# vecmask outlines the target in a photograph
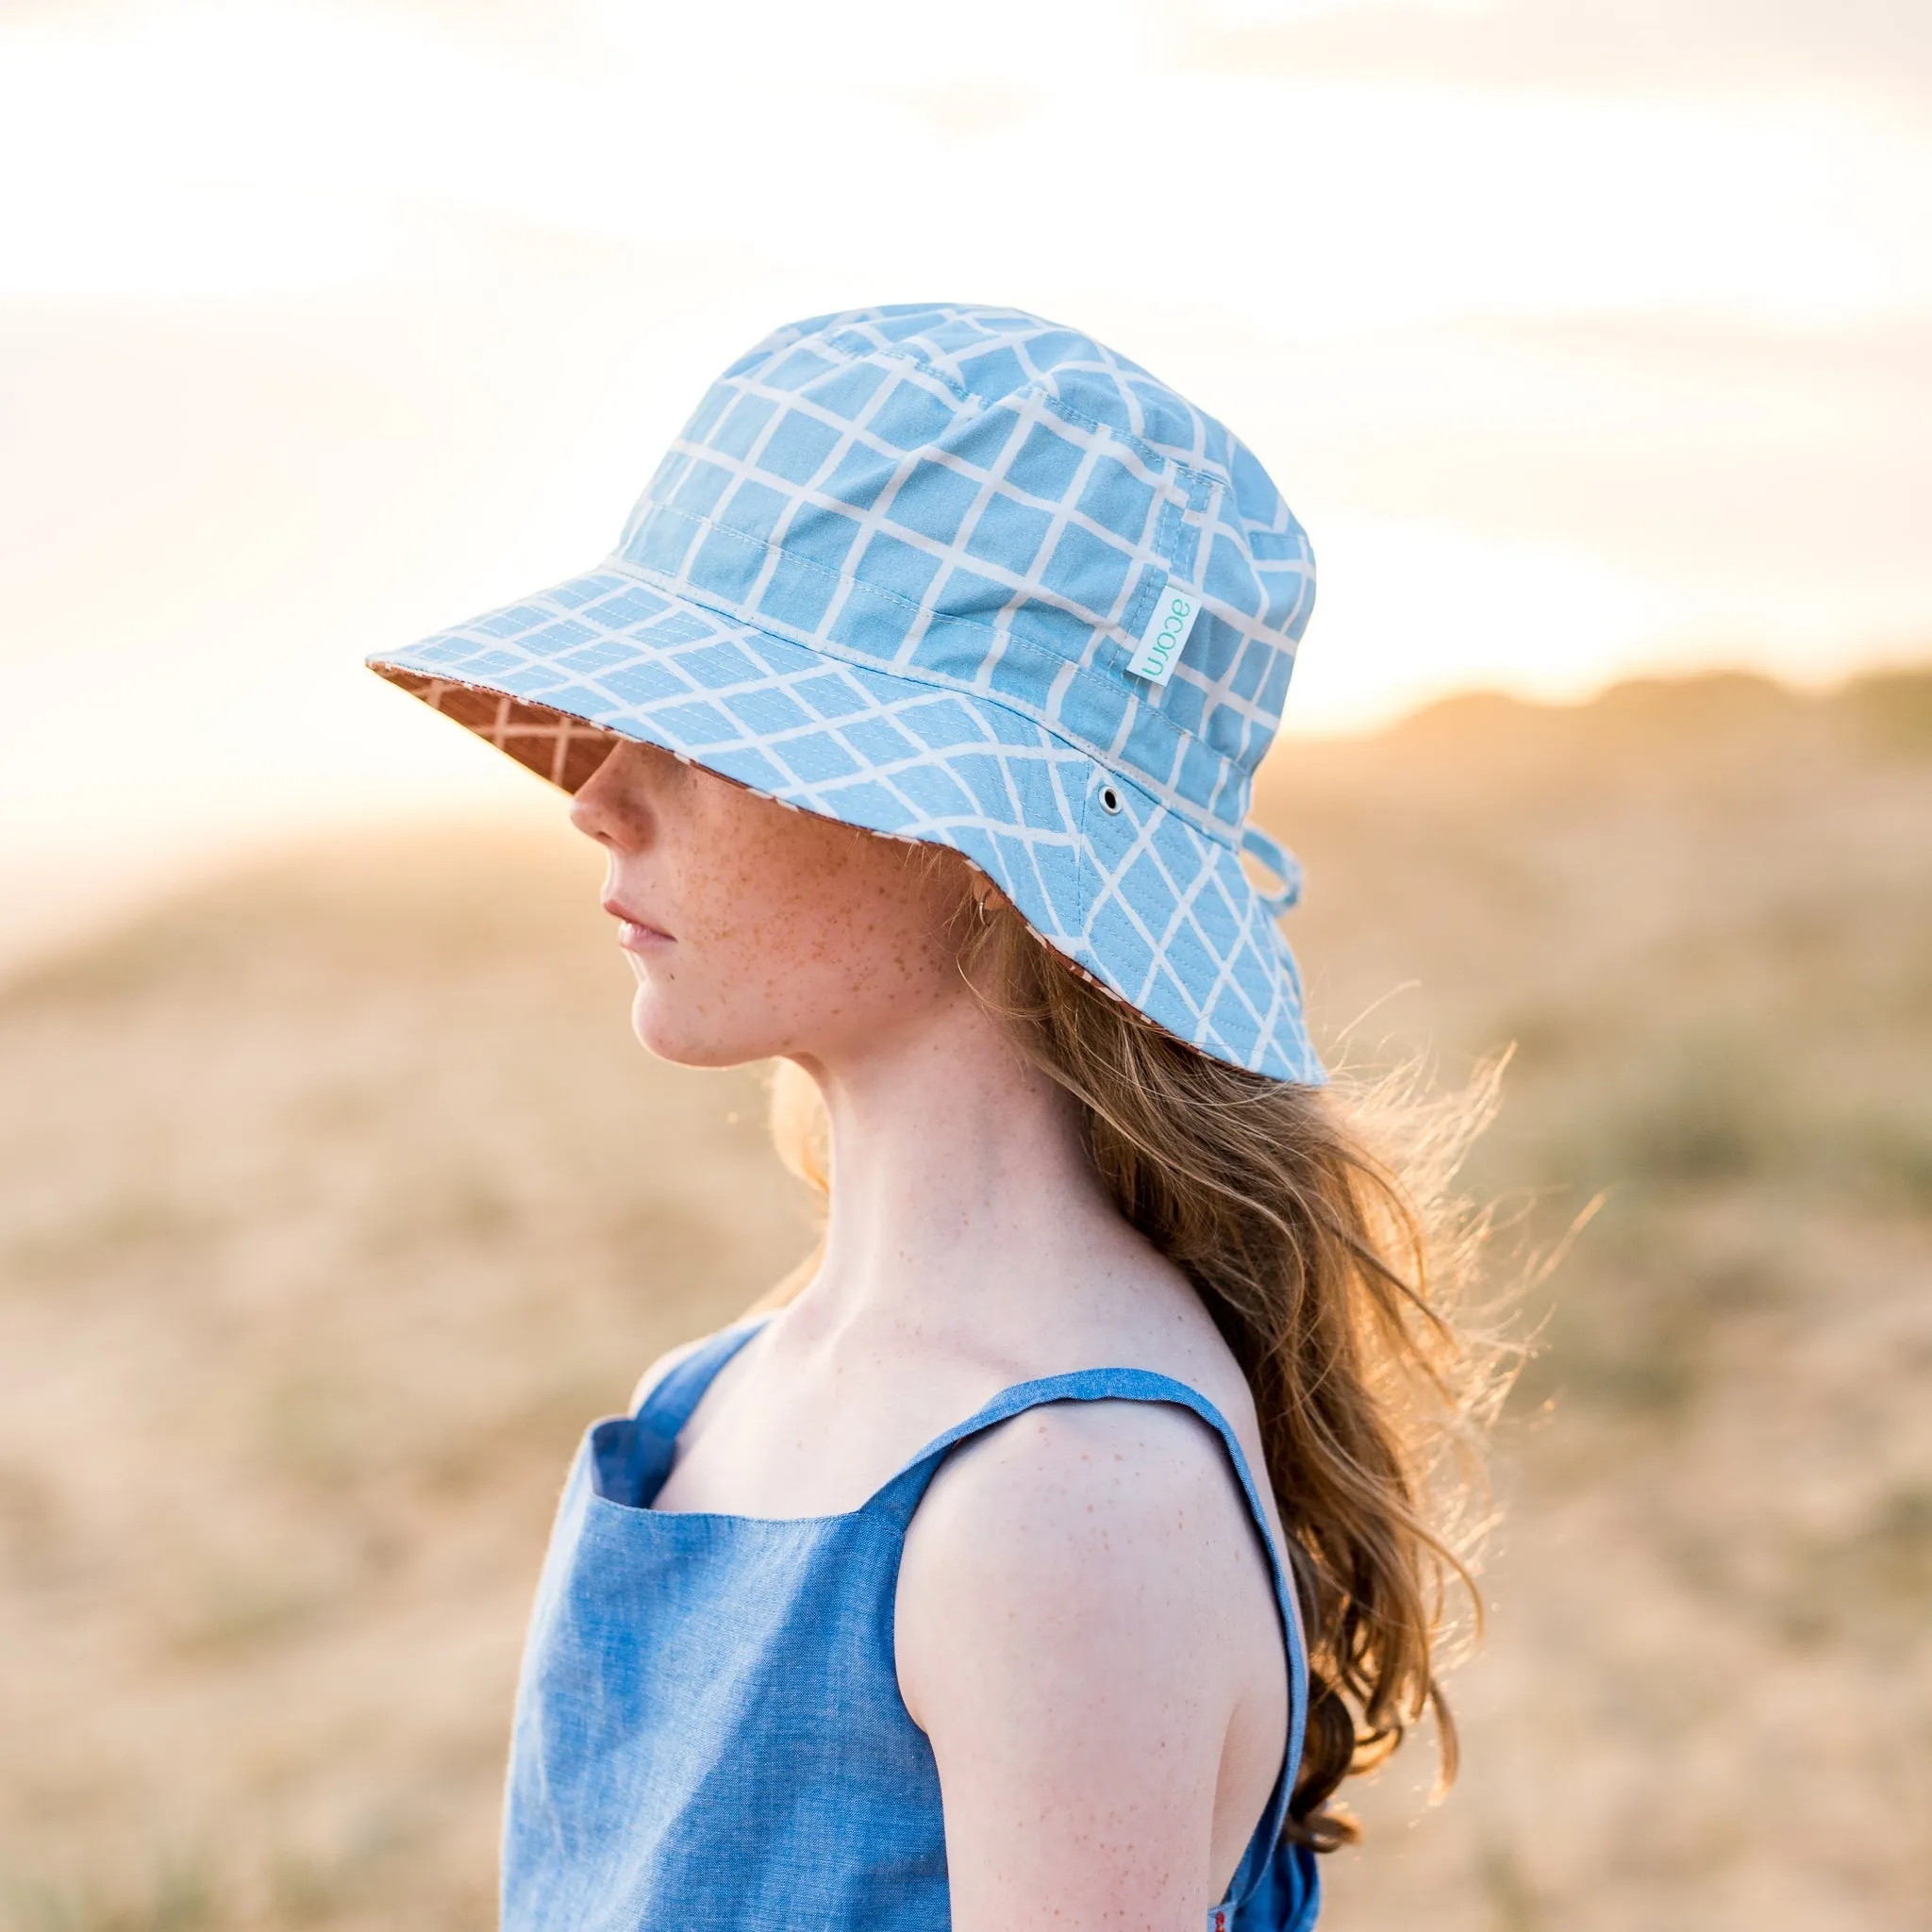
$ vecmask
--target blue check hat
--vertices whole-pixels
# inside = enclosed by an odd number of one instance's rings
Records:
[[[1298,972],[1274,922],[1298,895],[1295,861],[1247,820],[1254,773],[1274,734],[1315,585],[1309,542],[1257,458],[1217,421],[1092,339],[1011,308],[898,305],[824,315],[778,329],[723,373],[659,465],[608,558],[588,573],[402,650],[375,655],[373,668],[571,791],[597,767],[613,735],[659,746],[783,803],[878,833],[956,848],[988,874],[1044,940],[1146,1016],[1212,1057],[1284,1080],[1324,1077],[1304,1025]],[[1271,891],[1250,880],[1243,852],[1274,874]]]

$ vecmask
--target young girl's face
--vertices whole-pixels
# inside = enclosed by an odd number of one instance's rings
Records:
[[[724,1066],[779,1055],[823,1065],[881,1042],[891,1030],[966,994],[949,937],[971,878],[965,861],[780,806],[656,748],[623,741],[576,792],[570,816],[608,855],[604,908],[622,922],[618,935],[638,981],[632,1023],[642,1044],[664,1058],[691,1065]]]

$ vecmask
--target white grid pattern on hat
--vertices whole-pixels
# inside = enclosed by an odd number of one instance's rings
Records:
[[[1221,426],[1098,344],[1012,311],[864,311],[780,330],[722,377],[669,456],[627,525],[620,553],[678,594],[841,657],[896,665],[908,675],[997,696],[1111,760],[1131,766],[1173,808],[1230,830],[1245,816],[1249,774],[1274,730],[1312,581],[1306,541],[1271,484]],[[933,567],[886,647],[859,650],[848,626],[856,597],[875,608],[884,592],[842,569],[824,603],[802,611],[773,595],[777,573],[824,570],[787,545],[816,516],[852,525],[842,563],[866,558],[879,537]],[[1145,685],[1124,670],[1163,574],[1207,591],[1210,619],[1165,690]],[[768,527],[738,539],[757,566],[725,594],[702,573],[710,533],[730,517],[741,490],[781,502]],[[960,569],[1003,589],[1006,608],[948,625],[948,640],[966,639],[966,656],[942,667],[921,659],[934,625],[952,617],[943,593]],[[1049,578],[1070,525],[1125,562],[1104,600],[1083,602]],[[1027,611],[1059,610],[1090,634],[1063,661],[1034,660],[1017,674],[1008,663]],[[1145,491],[1141,528],[1127,531],[1089,515],[1083,500],[1100,464],[1116,465]],[[936,470],[962,479],[973,498],[946,535],[908,525],[898,512]],[[995,501],[1049,519],[1029,558],[1002,558],[974,544]],[[1014,473],[1041,429],[1078,458],[1045,489],[1038,465],[1018,484]],[[932,401],[931,438],[909,447],[881,419],[905,409],[908,391]],[[772,462],[772,445],[807,423],[824,432],[809,470]],[[987,401],[967,388],[990,344],[1011,360],[1005,391]],[[856,453],[874,459],[862,491],[840,486]],[[853,375],[871,377],[870,392],[853,406]],[[1219,662],[1206,661],[1220,624]]]

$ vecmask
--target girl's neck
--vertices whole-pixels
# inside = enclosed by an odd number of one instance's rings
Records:
[[[1076,1108],[1068,1095],[1019,1055],[997,1022],[973,998],[949,1002],[915,1024],[827,1062],[808,1065],[824,1099],[831,1129],[832,1191],[824,1257],[808,1295],[813,1326],[835,1331],[882,1319],[898,1325],[952,1327],[961,1316],[1004,1326],[1040,1300],[1038,1285],[1123,1255],[1137,1241],[1108,1202],[1083,1145]]]

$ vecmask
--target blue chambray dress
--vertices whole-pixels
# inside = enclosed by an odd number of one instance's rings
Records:
[[[941,1786],[930,1744],[905,1708],[895,1676],[894,1607],[903,1538],[924,1491],[947,1453],[968,1439],[1038,1404],[1124,1399],[1181,1405],[1202,1417],[1222,1438],[1269,1554],[1289,1649],[1291,1717],[1282,1774],[1218,1917],[1233,1932],[1297,1932],[1314,1923],[1319,1887],[1310,1852],[1279,1841],[1307,1707],[1306,1661],[1290,1582],[1240,1444],[1219,1410],[1186,1385],[1141,1370],[1098,1369],[1017,1385],[934,1441],[856,1511],[792,1520],[653,1511],[649,1506],[671,1472],[677,1437],[711,1380],[756,1329],[739,1326],[712,1338],[662,1379],[632,1416],[601,1421],[587,1433],[565,1489],[536,1601],[518,1694],[505,1817],[502,1926],[513,1932],[948,1932],[950,1909]]]

